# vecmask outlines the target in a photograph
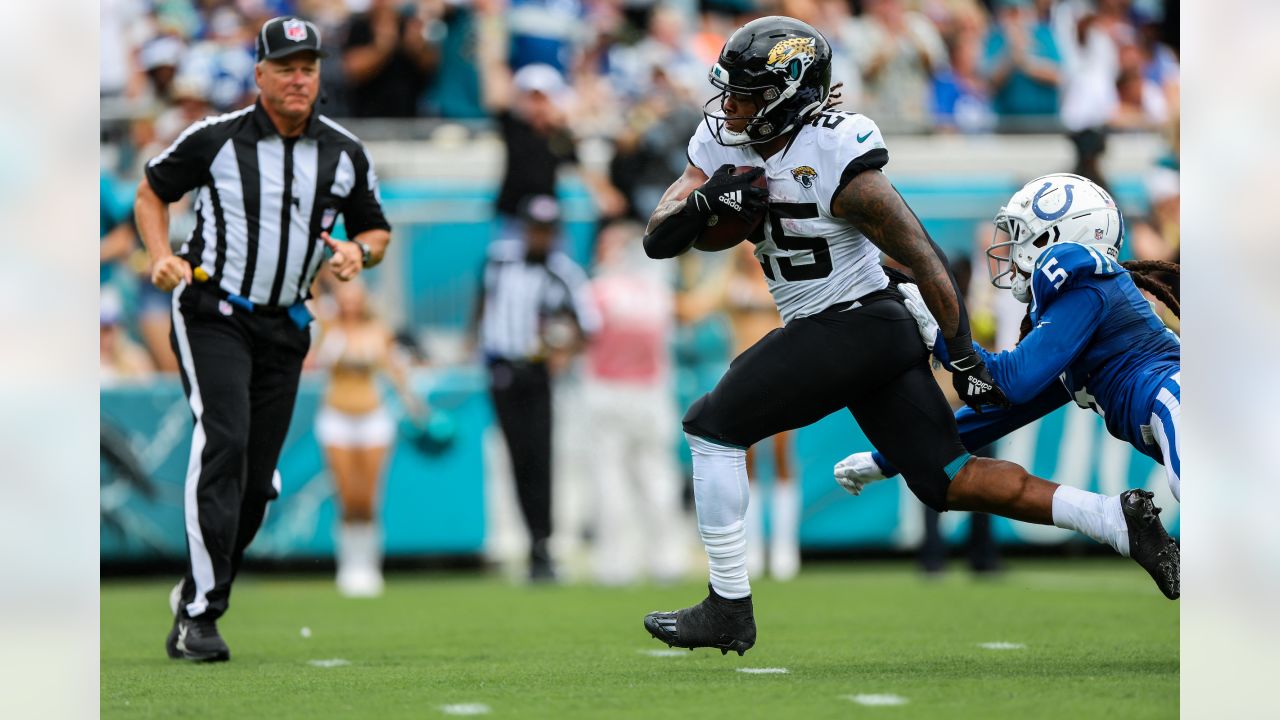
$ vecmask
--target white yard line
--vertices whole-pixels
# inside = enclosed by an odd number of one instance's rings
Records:
[[[441,712],[447,715],[466,716],[484,715],[490,713],[491,709],[488,705],[481,703],[464,703],[460,704],[454,704],[444,705],[440,707]]]
[[[898,706],[907,704],[908,700],[904,697],[892,694],[855,694],[853,695],[845,695],[843,698],[864,706]]]
[[[788,674],[789,672],[788,668],[774,667],[753,668],[751,667],[741,667],[736,669],[737,672],[751,674]]]

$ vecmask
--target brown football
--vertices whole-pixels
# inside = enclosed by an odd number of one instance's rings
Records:
[[[739,244],[755,232],[763,219],[765,213],[761,212],[749,220],[741,219],[735,215],[728,213],[718,216],[716,223],[705,228],[694,245],[695,249],[711,252],[727,250]],[[763,173],[751,184],[755,187],[767,189],[767,181]],[[733,169],[733,175],[741,174],[752,170],[754,166],[739,166]]]

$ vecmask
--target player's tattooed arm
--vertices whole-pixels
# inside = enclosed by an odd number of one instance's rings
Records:
[[[832,213],[852,223],[874,244],[888,256],[909,268],[931,313],[938,322],[944,338],[954,338],[959,332],[968,335],[967,320],[957,286],[947,267],[942,253],[931,240],[918,219],[885,175],[878,170],[867,170],[855,175],[832,201]]]
[[[689,164],[682,175],[667,189],[653,212],[646,228],[643,244],[647,255],[655,259],[674,257],[686,251],[696,240],[706,223],[705,216],[694,212],[685,212],[689,209],[686,199],[709,178],[694,165]]]

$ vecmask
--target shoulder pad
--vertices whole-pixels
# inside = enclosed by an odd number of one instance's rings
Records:
[[[1037,259],[1031,282],[1033,306],[1037,312],[1042,311],[1060,294],[1070,289],[1087,283],[1093,278],[1111,276],[1127,272],[1118,262],[1095,248],[1077,243],[1064,242],[1047,248]]]

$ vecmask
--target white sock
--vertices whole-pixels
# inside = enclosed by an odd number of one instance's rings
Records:
[[[773,486],[771,500],[772,521],[771,526],[770,567],[772,577],[781,580],[791,580],[798,572],[800,563],[798,543],[799,499],[799,489],[794,481],[783,479],[776,479]]]
[[[746,567],[749,575],[758,575],[764,572],[765,558],[765,548],[763,498],[758,496],[758,502],[749,503],[745,520],[746,543]]]
[[[719,445],[699,437],[686,434],[693,457],[694,495],[700,533],[708,555],[711,587],[722,597],[734,600],[751,595],[746,562],[746,530],[744,521],[749,503],[749,489],[745,465],[745,450]]]
[[[1052,501],[1052,513],[1055,526],[1079,532],[1099,542],[1109,545],[1124,557],[1129,557],[1129,542],[1127,526],[1121,508],[1119,496],[1105,496],[1061,484],[1055,492]]]

